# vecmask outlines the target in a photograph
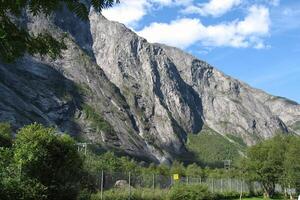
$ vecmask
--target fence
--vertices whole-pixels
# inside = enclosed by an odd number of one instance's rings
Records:
[[[115,188],[119,188],[126,189],[130,193],[132,189],[144,188],[153,189],[154,192],[157,189],[169,189],[172,185],[176,183],[187,184],[199,184],[206,185],[211,192],[216,193],[230,192],[241,193],[248,193],[252,192],[257,193],[262,193],[263,190],[261,184],[258,182],[248,182],[240,179],[226,178],[208,178],[188,176],[182,177],[175,181],[172,176],[168,176],[153,174],[140,174],[128,173],[106,172],[102,171],[101,173],[93,175],[96,180],[98,189],[103,193],[103,191],[108,190]],[[285,192],[281,186],[277,184],[275,188],[275,192],[281,193]],[[295,194],[295,189],[287,190],[287,193]]]

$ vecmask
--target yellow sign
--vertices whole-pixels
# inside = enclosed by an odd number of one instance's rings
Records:
[[[179,180],[179,174],[173,174],[173,179],[175,180]]]

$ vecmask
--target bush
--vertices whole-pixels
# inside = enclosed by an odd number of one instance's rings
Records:
[[[86,189],[82,189],[79,193],[77,197],[77,200],[90,200],[91,198],[91,193],[88,189],[84,188]]]
[[[168,194],[168,200],[209,200],[213,199],[213,198],[212,194],[208,191],[208,188],[202,185],[193,185],[177,184],[179,185],[174,185],[170,190]]]
[[[7,177],[3,179],[2,179],[0,183],[0,199],[11,200],[45,200],[47,199],[46,192],[47,188],[38,182],[34,180],[27,179],[23,180],[20,180],[19,177]]]
[[[155,189],[156,190],[151,189],[143,188],[136,189],[132,188],[130,199],[133,200],[162,200],[166,199],[166,197],[167,191],[163,190]],[[127,189],[113,189],[111,190],[105,191],[103,195],[103,199],[108,200],[124,200],[129,199],[129,190]],[[92,196],[91,200],[99,200],[102,198],[101,197],[100,193],[92,195]]]
[[[0,147],[10,147],[12,144],[12,132],[11,127],[9,123],[0,123]]]
[[[220,200],[239,199],[240,195],[240,193],[239,192],[227,191],[228,192],[218,193],[214,193],[213,195],[213,199]],[[242,195],[243,199],[244,197],[248,197],[250,195],[247,193],[243,193]]]
[[[63,134],[57,134],[55,130],[51,128],[46,128],[38,124],[32,124],[21,129],[17,135],[13,148],[14,157],[13,158],[14,162],[21,170],[22,178],[26,178],[37,181],[47,188],[47,199],[64,200],[71,200],[76,199],[79,190],[81,174],[82,174],[82,160],[78,154],[75,141],[70,136]]]

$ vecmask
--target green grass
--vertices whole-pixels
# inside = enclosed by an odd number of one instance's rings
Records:
[[[242,200],[267,200],[262,197],[252,197],[250,198],[242,198]],[[283,198],[276,198],[274,199],[267,199],[270,200],[283,200]],[[238,200],[240,199],[235,199]]]
[[[235,142],[242,147],[247,147],[247,145],[243,140],[241,137],[236,136],[228,134],[225,136],[227,137]]]
[[[204,129],[198,134],[190,134],[188,137],[187,146],[188,150],[194,154],[198,160],[199,160],[203,163],[213,166],[217,167],[223,166],[223,161],[228,159],[232,160],[236,160],[240,156],[239,151],[242,151],[245,146],[244,142],[239,138],[234,136],[230,136],[229,138],[236,142],[234,143],[230,142],[229,140],[208,127],[204,127]]]

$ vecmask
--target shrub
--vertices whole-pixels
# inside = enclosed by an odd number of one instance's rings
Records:
[[[174,185],[170,190],[168,194],[168,200],[209,200],[213,199],[212,194],[209,192],[207,187],[202,185],[193,185],[177,184],[179,185]]]
[[[90,200],[91,198],[91,191],[90,193],[89,189],[85,189],[87,188],[83,189],[79,192],[79,193],[77,197],[77,200]]]
[[[166,195],[168,193],[164,190],[155,189],[155,190],[147,188],[140,188],[136,189],[132,188],[130,199],[133,200],[162,200],[166,199]],[[108,200],[124,200],[129,199],[129,190],[127,189],[113,189],[111,190],[105,191],[103,195],[103,199]],[[101,197],[100,193],[92,195],[92,196],[91,200],[99,200],[102,198]]]
[[[213,199],[218,200],[236,199],[239,199],[240,195],[240,193],[239,192],[227,191],[226,192],[220,193],[214,193],[213,195]],[[242,197],[248,197],[249,195],[248,193],[244,193],[243,192]]]
[[[0,147],[10,147],[12,144],[12,132],[11,127],[9,123],[0,123]]]
[[[78,154],[75,141],[70,136],[63,134],[57,134],[55,130],[51,128],[46,128],[38,124],[32,124],[21,129],[17,135],[13,148],[14,155],[13,159],[15,163],[21,170],[22,177],[37,181],[47,188],[47,199],[49,200],[53,199],[58,200],[62,199],[67,200],[75,199],[78,193],[80,180],[82,172],[82,160]]]
[[[34,180],[26,179],[20,180],[19,177],[7,177],[3,179],[2,179],[0,183],[0,199],[11,200],[41,200],[45,200],[47,199],[46,192],[47,188],[38,182]]]

